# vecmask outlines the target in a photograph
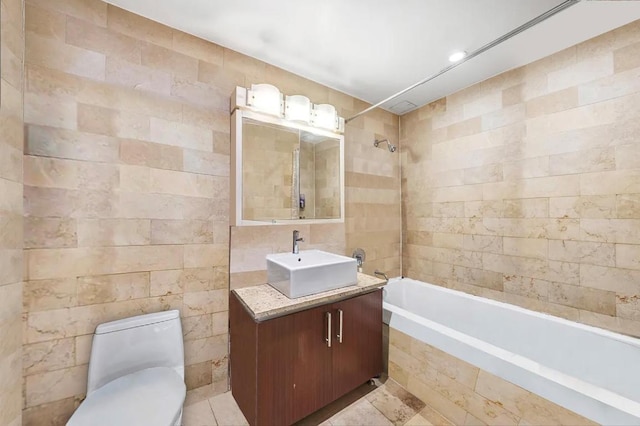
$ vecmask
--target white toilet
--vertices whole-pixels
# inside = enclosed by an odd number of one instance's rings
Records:
[[[177,426],[181,424],[183,403],[185,398],[183,338],[179,312],[174,310],[128,318],[102,324],[97,327],[93,339],[88,375],[87,396],[68,422],[66,426],[141,426]]]

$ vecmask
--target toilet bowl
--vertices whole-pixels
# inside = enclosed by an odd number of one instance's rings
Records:
[[[88,377],[87,396],[68,422],[66,426],[130,426],[146,425],[153,426],[177,426],[181,424],[183,403],[187,391],[184,382],[184,355],[182,329],[178,310],[137,316],[102,324],[97,327],[93,338]]]

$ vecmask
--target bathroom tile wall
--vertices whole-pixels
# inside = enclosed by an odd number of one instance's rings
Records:
[[[640,336],[640,114],[640,20],[526,66],[501,74],[401,117],[403,208],[403,275],[631,335]]]
[[[1,55],[0,76],[0,425],[20,426],[22,422],[21,411],[22,363],[21,359],[22,333],[23,243],[23,208],[22,204],[23,188],[22,182],[23,170],[22,162],[23,152],[23,76],[24,54],[24,21],[23,16],[24,2],[20,0],[1,0],[0,5],[1,24],[2,32],[0,38]]]
[[[227,389],[227,347],[230,235],[234,237],[230,257],[238,261],[236,281],[242,284],[264,282],[264,245],[277,252],[290,249],[292,227],[229,228],[229,97],[234,87],[266,82],[277,85],[285,93],[304,93],[316,103],[333,103],[344,117],[368,105],[357,100],[264,63],[137,16],[97,0],[27,0],[26,5],[25,135],[24,180],[25,259],[23,365],[23,424],[64,424],[84,395],[92,332],[97,324],[122,317],[165,309],[181,309],[185,340],[187,388],[211,395]],[[398,117],[390,113],[378,112],[351,122],[347,154],[347,218],[344,224],[303,226],[304,248],[315,246],[346,254],[358,245],[368,250],[368,270],[376,268],[398,275],[400,260],[400,190],[399,157],[372,147],[375,132],[397,139]]]

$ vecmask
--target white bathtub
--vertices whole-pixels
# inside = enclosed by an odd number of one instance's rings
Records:
[[[384,288],[384,320],[389,326],[524,388],[557,404],[602,424],[609,425],[640,425],[640,340],[503,303],[406,278],[394,278]]]

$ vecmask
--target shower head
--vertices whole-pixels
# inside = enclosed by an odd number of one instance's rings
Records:
[[[386,143],[387,145],[388,150],[392,153],[396,151],[397,147],[389,142],[388,139],[382,139],[380,140],[375,140],[374,142],[374,146],[377,147],[378,147],[380,143]]]

